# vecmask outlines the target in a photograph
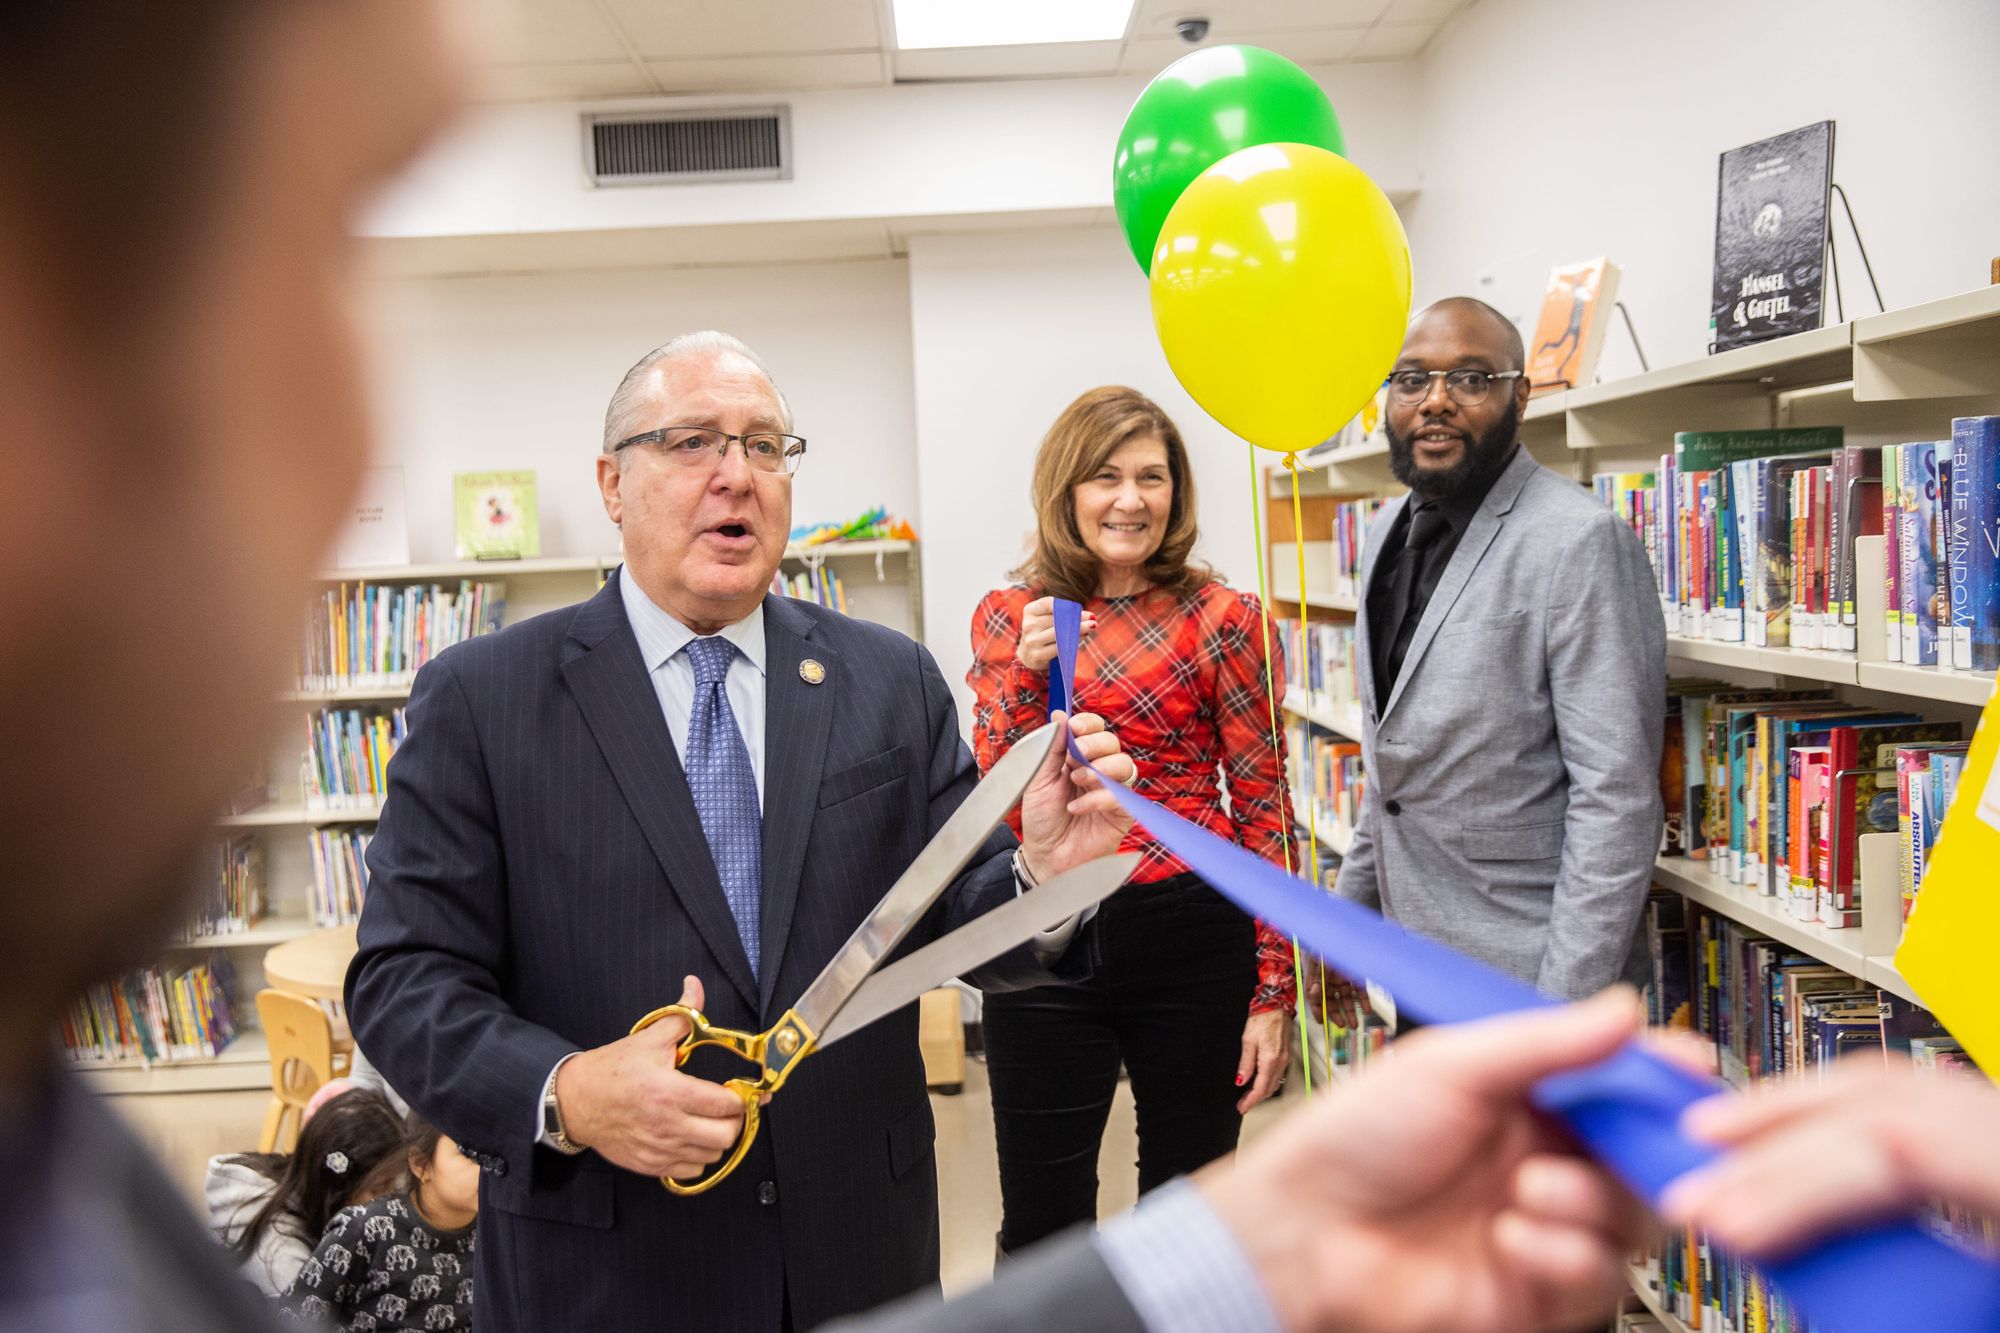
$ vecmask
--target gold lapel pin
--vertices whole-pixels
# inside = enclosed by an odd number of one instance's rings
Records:
[[[807,683],[811,685],[818,685],[824,681],[826,674],[826,669],[821,663],[813,659],[803,659],[799,666],[799,675]]]

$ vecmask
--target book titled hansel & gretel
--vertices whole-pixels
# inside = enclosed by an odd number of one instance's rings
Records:
[[[540,553],[536,480],[533,470],[456,474],[456,558],[463,560],[515,559],[537,557]]]
[[[1715,352],[1821,327],[1834,123],[1828,120],[1725,152],[1720,158],[1711,323]]]

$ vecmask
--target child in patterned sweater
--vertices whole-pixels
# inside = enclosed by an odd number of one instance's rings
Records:
[[[412,1112],[406,1122],[407,1175],[402,1188],[336,1214],[281,1304],[282,1315],[326,1322],[351,1332],[395,1330],[469,1330],[472,1326],[474,1221],[477,1207],[478,1167],[460,1152],[455,1143]]]

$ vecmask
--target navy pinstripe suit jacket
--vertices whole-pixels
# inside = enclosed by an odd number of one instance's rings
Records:
[[[767,686],[761,986],[753,981],[681,768],[614,580],[593,599],[449,649],[419,673],[409,708],[409,736],[388,769],[389,793],[368,858],[370,882],[346,994],[357,1041],[391,1084],[483,1163],[475,1294],[482,1333],[649,1329],[774,1331],[788,1291],[793,1322],[801,1330],[937,1282],[939,1257],[934,1135],[912,1007],[811,1058],[765,1111],[763,1133],[735,1175],[708,1195],[682,1199],[589,1153],[572,1160],[534,1143],[539,1094],[561,1055],[619,1039],[639,1016],[677,997],[685,973],[704,980],[709,1018],[728,1027],[760,1031],[792,1003],[977,781],[945,681],[928,652],[897,632],[783,598],[766,598]],[[911,947],[1014,895],[1004,827],[904,947]],[[990,989],[1049,981],[1025,946],[978,975]],[[745,1070],[724,1054],[704,1051],[689,1068],[718,1081]],[[826,667],[823,684],[806,684],[798,667],[809,656]]]

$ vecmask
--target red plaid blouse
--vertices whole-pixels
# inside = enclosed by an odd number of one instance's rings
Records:
[[[1282,729],[1273,737],[1259,601],[1216,580],[1185,599],[1162,590],[1085,602],[1097,625],[1081,642],[1074,692],[1078,709],[1103,715],[1138,768],[1135,790],[1181,816],[1278,864],[1284,864],[1292,833]],[[982,772],[1047,717],[1047,676],[1015,661],[1024,607],[1043,594],[1018,585],[988,593],[974,613],[971,633],[974,662],[967,679],[975,695],[973,742]],[[1294,1008],[1293,946],[1285,936],[1258,922],[1259,981],[1250,1012]],[[1185,872],[1186,866],[1137,827],[1120,848],[1143,855],[1132,882],[1151,883]],[[1231,806],[1224,810],[1217,775],[1226,774]],[[1272,676],[1284,680],[1282,658],[1273,644]]]

